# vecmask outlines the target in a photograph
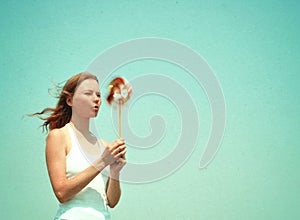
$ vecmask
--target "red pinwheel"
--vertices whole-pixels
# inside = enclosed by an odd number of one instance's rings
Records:
[[[115,103],[118,105],[119,131],[119,137],[123,136],[122,135],[122,105],[129,100],[130,96],[132,92],[132,88],[123,78],[119,77],[117,77],[110,82],[109,87],[109,94],[107,98],[107,102],[111,105],[111,104]]]

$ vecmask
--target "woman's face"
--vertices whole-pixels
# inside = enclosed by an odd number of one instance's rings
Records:
[[[97,81],[93,79],[87,79],[81,82],[81,83],[76,89],[70,104],[69,104],[72,108],[72,114],[75,114],[81,117],[88,118],[92,118],[97,116],[99,108],[101,103],[101,99],[99,85]]]

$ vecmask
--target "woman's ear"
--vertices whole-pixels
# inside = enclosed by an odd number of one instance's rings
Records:
[[[67,105],[70,105],[68,106],[72,107],[72,97],[68,97],[66,101]]]

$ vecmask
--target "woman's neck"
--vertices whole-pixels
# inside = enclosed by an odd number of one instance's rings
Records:
[[[78,131],[84,135],[86,135],[90,133],[89,128],[89,119],[85,119],[83,120],[72,116],[70,122],[71,125]]]

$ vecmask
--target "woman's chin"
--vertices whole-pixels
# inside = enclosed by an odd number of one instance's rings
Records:
[[[96,118],[98,114],[98,112],[96,112],[89,117],[93,118]]]

